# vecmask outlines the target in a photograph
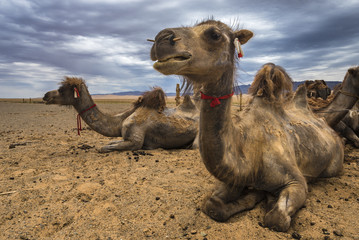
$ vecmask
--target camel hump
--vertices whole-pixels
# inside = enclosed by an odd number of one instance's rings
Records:
[[[299,107],[303,108],[307,108],[307,100],[306,95],[307,97],[307,92],[305,84],[300,84],[297,89],[293,98],[293,100],[296,106]]]
[[[165,98],[166,96],[162,88],[158,87],[154,87],[151,91],[147,91],[134,102],[133,104],[135,108],[142,107],[144,107],[157,110],[158,112],[162,112],[166,106],[166,102]]]
[[[292,91],[292,80],[290,77],[282,67],[272,63],[268,63],[264,65],[257,73],[252,84],[249,89],[248,93],[254,96],[261,97],[269,101],[275,101],[281,99],[286,95]]]
[[[180,110],[184,111],[188,111],[196,109],[196,107],[191,99],[191,97],[189,95],[185,95],[183,101],[179,107]]]

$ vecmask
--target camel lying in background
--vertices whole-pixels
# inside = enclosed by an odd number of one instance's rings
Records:
[[[327,98],[331,93],[331,91],[324,80],[306,80],[304,84],[305,84],[307,91],[307,96],[310,98],[315,98],[313,99],[319,98],[323,98],[321,99],[326,100]]]
[[[155,69],[166,75],[174,74],[182,76],[196,86],[202,85],[199,132],[199,142],[201,157],[208,171],[222,183],[205,202],[202,210],[212,218],[218,221],[225,221],[234,214],[244,210],[253,208],[263,197],[264,191],[272,194],[277,198],[264,219],[265,226],[281,231],[288,231],[292,217],[304,204],[307,194],[307,181],[315,178],[336,176],[342,171],[344,154],[343,145],[336,133],[324,121],[313,114],[307,106],[305,87],[301,87],[290,101],[283,101],[283,95],[291,91],[291,80],[283,69],[273,64],[267,64],[258,73],[251,87],[251,92],[254,97],[250,107],[246,111],[242,111],[238,122],[233,122],[231,114],[231,98],[233,91],[235,64],[235,44],[245,44],[254,34],[247,30],[234,31],[222,22],[209,20],[191,27],[171,28],[163,30],[156,35],[151,51],[151,56]]]
[[[336,86],[333,92],[327,99],[313,98],[309,98],[308,101],[309,105],[315,114],[324,118],[331,127],[342,136],[354,144],[355,147],[359,147],[359,120],[357,103],[359,98],[359,66],[357,67],[349,68],[342,83]],[[338,114],[343,118],[337,118]]]
[[[72,105],[79,114],[80,117],[94,130],[100,134],[110,137],[123,137],[123,140],[112,142],[108,145],[101,147],[100,152],[146,149],[165,148],[163,149],[186,148],[192,146],[198,131],[198,110],[192,102],[189,96],[186,96],[182,104],[175,108],[166,108],[165,94],[162,89],[156,88],[151,91],[147,92],[134,103],[132,108],[119,114],[112,116],[105,114],[97,107],[88,91],[86,84],[81,78],[76,78],[66,77],[58,90],[51,91],[46,93],[43,99],[47,104]]]

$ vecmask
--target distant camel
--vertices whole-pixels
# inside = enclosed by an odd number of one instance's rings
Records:
[[[334,130],[354,144],[354,146],[359,147],[359,125],[358,106],[357,106],[359,98],[359,67],[355,67],[349,68],[344,78],[343,82],[335,87],[333,93],[325,100],[318,98],[309,98],[308,101],[309,105],[313,111],[317,115],[324,118],[327,122]]]
[[[307,96],[311,98],[315,98],[315,99],[320,97],[321,98],[324,100],[328,99],[327,98],[331,93],[331,91],[324,80],[307,80],[306,79],[305,84],[307,91]]]
[[[241,113],[237,123],[231,118],[231,97],[233,93],[235,66],[235,44],[240,58],[243,54],[238,45],[246,43],[254,34],[248,30],[234,31],[222,22],[209,20],[191,27],[171,28],[165,29],[158,33],[152,46],[151,55],[155,69],[166,75],[174,74],[182,76],[196,86],[202,85],[200,117],[200,130],[199,141],[201,157],[208,171],[222,183],[204,203],[203,211],[216,221],[225,221],[233,215],[244,210],[253,208],[263,197],[263,191],[271,193],[278,198],[264,218],[265,226],[281,231],[287,231],[290,226],[291,218],[304,204],[307,194],[307,181],[320,177],[330,177],[338,175],[342,171],[344,155],[343,145],[335,132],[321,119],[314,116],[307,106],[305,87],[300,87],[293,98],[283,102],[284,95],[291,92],[292,84],[290,78],[282,68],[273,64],[266,64],[257,74],[249,92],[255,97],[249,108]]]
[[[112,142],[108,145],[103,146],[100,150],[100,152],[146,149],[165,148],[163,149],[186,148],[192,146],[198,131],[198,111],[192,102],[189,96],[185,97],[183,103],[176,108],[166,108],[165,94],[162,89],[156,88],[147,92],[134,103],[133,107],[122,113],[112,116],[102,113],[96,105],[88,91],[87,86],[81,78],[76,78],[66,77],[58,90],[51,91],[46,93],[43,99],[48,104],[71,105],[76,109],[82,119],[95,131],[105,136],[112,137],[123,137],[123,140]]]

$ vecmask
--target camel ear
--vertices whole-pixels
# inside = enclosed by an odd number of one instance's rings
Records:
[[[250,31],[245,29],[241,29],[243,30],[236,31],[234,32],[235,38],[239,38],[238,39],[241,44],[244,44],[253,37],[254,33]]]

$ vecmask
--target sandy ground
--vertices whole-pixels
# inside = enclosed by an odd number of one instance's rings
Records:
[[[345,170],[342,176],[329,179],[322,179],[311,185],[306,205],[296,213],[292,220],[292,225],[287,233],[278,233],[262,227],[263,218],[265,211],[265,203],[261,202],[252,210],[238,214],[225,223],[215,222],[201,212],[201,204],[206,195],[215,187],[216,181],[205,169],[197,150],[151,150],[131,152],[115,152],[107,154],[99,154],[96,149],[113,139],[102,136],[86,127],[78,137],[76,127],[76,112],[71,108],[40,104],[0,102],[0,149],[0,239],[205,239],[359,239],[359,150],[347,146],[344,166]],[[117,113],[129,106],[128,104],[100,103],[99,107],[106,112]]]

